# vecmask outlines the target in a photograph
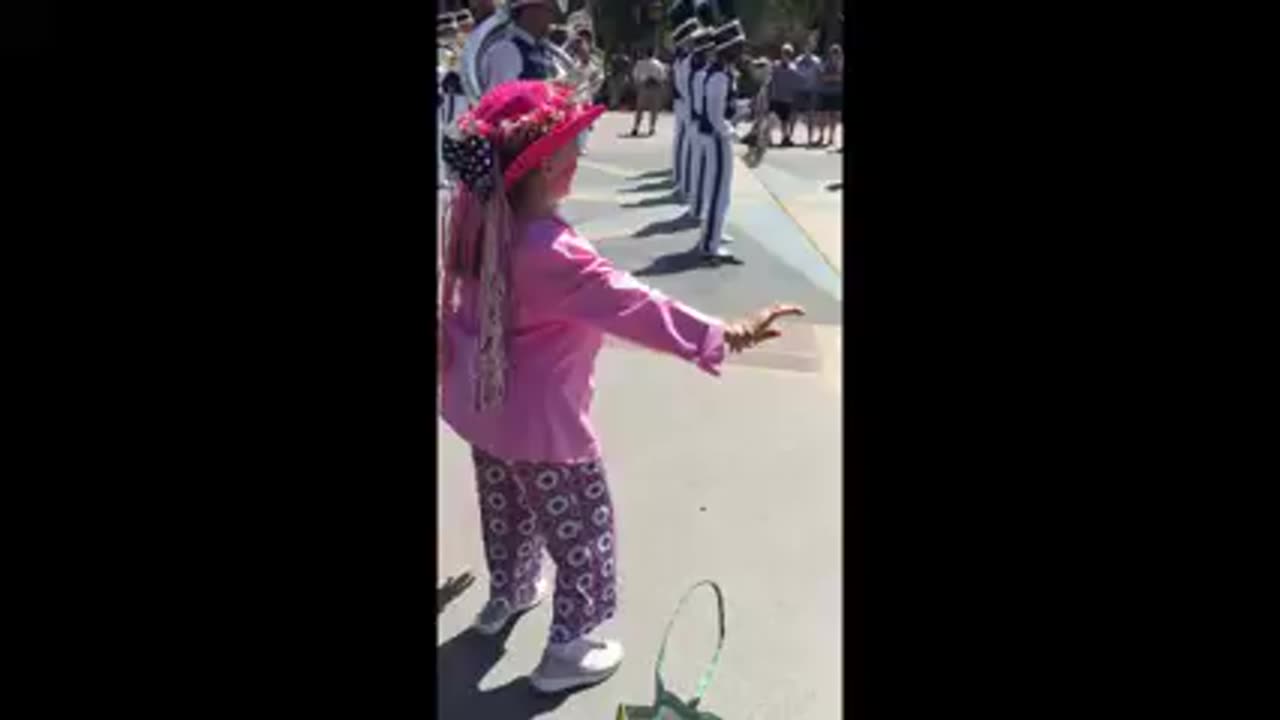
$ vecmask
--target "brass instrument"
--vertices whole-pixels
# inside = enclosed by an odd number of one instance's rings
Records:
[[[753,63],[750,72],[761,85],[752,102],[753,125],[748,135],[754,140],[744,159],[749,167],[755,167],[760,163],[768,149],[771,135],[770,109],[768,101],[772,84],[772,65],[767,61]]]
[[[451,34],[445,40],[438,42],[438,65],[445,68],[446,72],[459,72],[461,67],[461,61],[464,45],[470,30],[475,25],[470,10],[464,9],[453,13],[447,13],[441,16],[452,30]]]

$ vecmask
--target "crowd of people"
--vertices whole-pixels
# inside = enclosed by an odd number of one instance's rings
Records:
[[[839,44],[830,44],[823,56],[817,55],[817,40],[807,40],[805,52],[797,53],[791,43],[784,43],[772,58],[743,51],[735,62],[734,73],[737,80],[734,99],[751,109],[758,92],[767,88],[764,105],[768,122],[759,124],[769,133],[767,145],[788,148],[799,144],[811,147],[832,148],[832,152],[843,152],[837,144],[837,132],[842,126],[844,67],[843,50]],[[633,135],[639,134],[643,114],[649,115],[649,134],[653,133],[658,113],[666,108],[675,111],[677,105],[674,66],[677,56],[663,56],[647,47],[641,47],[629,55],[615,55],[608,64],[605,92],[600,99],[612,110],[633,109],[636,114]],[[737,117],[740,122],[762,120],[753,109]],[[797,144],[796,124],[804,124],[805,137]],[[755,128],[743,141],[750,143],[755,139]]]
[[[769,134],[765,141],[771,142],[773,129],[776,125],[780,132],[780,147],[793,147],[797,120],[805,119],[807,145],[826,147],[834,143],[836,131],[842,120],[844,67],[842,50],[838,44],[831,45],[824,58],[817,57],[813,43],[806,52],[797,57],[792,44],[782,45],[778,58],[771,66],[767,91],[769,119],[762,128]]]

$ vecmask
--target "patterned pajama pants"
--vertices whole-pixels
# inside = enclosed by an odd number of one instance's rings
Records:
[[[490,600],[512,606],[528,604],[535,595],[534,582],[541,576],[543,550],[547,551],[556,566],[556,584],[550,642],[566,643],[590,632],[615,614],[617,595],[614,516],[605,474],[600,461],[577,464],[506,462],[473,448],[486,556],[490,575]]]

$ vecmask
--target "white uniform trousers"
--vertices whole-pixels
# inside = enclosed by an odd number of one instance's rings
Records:
[[[711,168],[711,159],[709,152],[713,136],[700,130],[699,124],[695,121],[695,129],[693,133],[694,143],[691,165],[694,169],[691,183],[693,187],[693,196],[692,211],[695,218],[703,219],[707,218],[708,196],[706,178],[708,172]]]
[[[704,136],[705,158],[705,170],[702,178],[703,188],[703,216],[702,233],[699,247],[703,253],[715,253],[722,243],[724,226],[729,206],[733,168],[732,135],[721,132]]]
[[[684,112],[682,100],[676,100],[674,106],[675,132],[672,151],[672,169],[675,188],[679,193],[683,187],[681,159],[685,140],[686,122],[683,116]]]

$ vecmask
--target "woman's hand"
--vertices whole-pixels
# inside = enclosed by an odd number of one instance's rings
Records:
[[[779,318],[790,316],[800,317],[806,313],[800,306],[778,304],[762,310],[750,319],[729,324],[724,331],[725,342],[733,352],[741,352],[765,341],[782,336],[780,329],[771,326]]]

